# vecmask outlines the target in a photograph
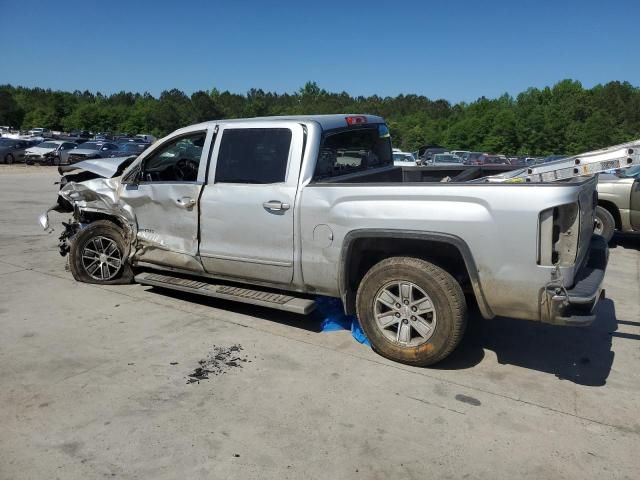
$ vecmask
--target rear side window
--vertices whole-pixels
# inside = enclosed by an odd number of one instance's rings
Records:
[[[391,142],[388,128],[383,123],[362,128],[351,128],[334,132],[324,133],[314,176],[314,180],[333,177],[359,171],[386,166],[393,165]]]
[[[253,128],[249,129],[229,129],[224,131],[221,142],[216,166],[215,183],[232,183],[265,184],[280,183],[285,181],[292,135],[291,130],[284,128]]]

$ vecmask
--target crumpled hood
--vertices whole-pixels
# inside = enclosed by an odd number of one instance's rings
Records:
[[[88,211],[102,212],[108,214],[116,215],[132,228],[135,228],[135,216],[130,207],[119,203],[118,198],[118,190],[121,184],[119,176],[115,178],[97,178],[80,183],[74,182],[68,183],[59,190],[58,195],[67,201],[71,204]]]
[[[56,148],[30,147],[32,148],[28,148],[25,152],[25,154],[38,155],[44,155],[48,153],[50,153],[56,150]]]
[[[76,170],[84,170],[95,174],[104,178],[111,178],[118,173],[118,170],[121,164],[133,157],[131,156],[124,157],[102,158],[85,160],[71,165],[60,166],[58,170],[60,174]],[[70,151],[74,152],[75,150]]]

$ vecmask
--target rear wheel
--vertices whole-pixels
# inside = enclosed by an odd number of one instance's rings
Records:
[[[594,233],[601,236],[605,239],[607,243],[610,242],[614,234],[615,228],[615,220],[611,213],[602,206],[597,206],[596,210],[594,226]]]
[[[88,227],[81,230],[72,240],[69,255],[69,265],[73,276],[76,280],[87,283],[102,284],[116,284],[131,283],[133,276],[130,265],[126,261],[126,255],[128,248],[126,241],[119,226],[109,221],[102,220],[91,223]]]
[[[15,160],[13,155],[11,154],[7,154],[5,157],[5,164],[13,164]]]
[[[377,264],[369,270],[362,280],[356,298],[358,318],[375,351],[385,357],[395,361],[418,366],[428,366],[441,361],[453,351],[462,338],[466,325],[466,303],[461,287],[449,273],[435,265],[420,259],[405,257],[392,257]]]

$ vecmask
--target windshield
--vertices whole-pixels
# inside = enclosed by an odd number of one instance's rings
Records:
[[[123,144],[119,145],[119,151],[132,152],[137,152],[141,151],[137,144]]]
[[[0,139],[0,146],[12,146],[16,144],[16,142],[15,140],[5,139]]]
[[[53,142],[44,142],[37,145],[38,148],[50,148],[54,149],[58,147],[58,144]]]
[[[318,179],[332,177],[354,172],[387,166],[391,166],[393,162],[390,133],[388,127],[383,124],[373,124],[364,127],[343,129],[331,131],[324,134],[318,157],[314,178]]]

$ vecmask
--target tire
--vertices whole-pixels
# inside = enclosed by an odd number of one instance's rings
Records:
[[[51,165],[56,166],[60,165],[61,161],[60,162],[60,157],[54,157],[51,161]]]
[[[391,257],[380,262],[371,268],[362,279],[357,293],[356,304],[358,319],[374,350],[382,356],[395,361],[416,366],[427,366],[432,365],[446,358],[458,345],[466,329],[466,301],[460,285],[449,273],[437,266],[421,259],[406,257]],[[397,302],[394,309],[388,308],[388,300],[395,296]],[[381,324],[390,320],[392,323],[385,329]],[[414,300],[413,304],[403,304],[410,298]],[[399,284],[403,285],[404,294],[400,292]],[[412,294],[406,294],[409,286]]]
[[[615,220],[611,213],[602,206],[597,206],[596,209],[595,220],[594,233],[600,235],[604,238],[607,243],[609,243],[613,237],[615,230]]]
[[[7,154],[5,157],[5,164],[13,164],[15,160],[14,156],[11,154]]]
[[[100,220],[92,223],[72,238],[69,253],[69,267],[75,280],[86,283],[111,285],[116,284],[127,284],[132,282],[133,274],[129,263],[123,260],[129,252],[129,248],[120,227],[114,223],[106,220]],[[105,254],[104,258],[99,254]]]

